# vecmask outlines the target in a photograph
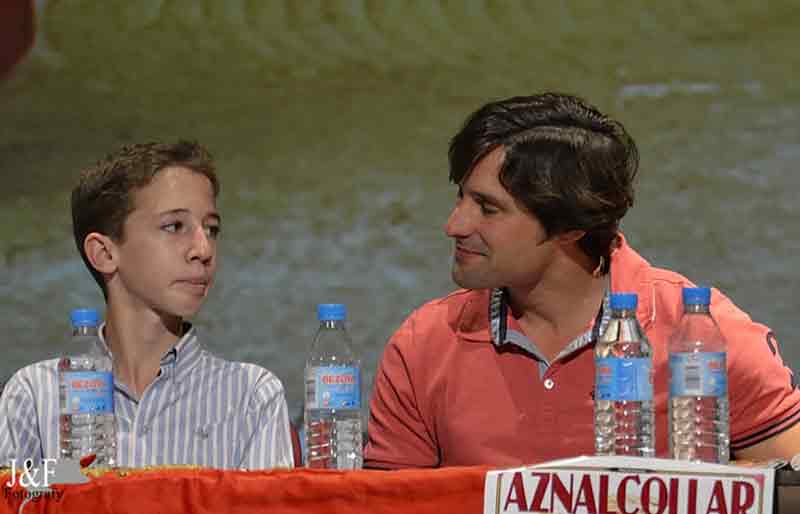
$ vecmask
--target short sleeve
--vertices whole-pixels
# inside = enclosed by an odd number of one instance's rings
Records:
[[[800,421],[800,391],[796,386],[793,372],[782,360],[777,339],[769,327],[752,321],[749,316],[739,309],[726,297],[715,290],[712,305],[712,314],[717,321],[728,346],[728,357],[731,450],[735,451],[757,444],[778,434]]]
[[[414,316],[413,313],[389,340],[376,373],[370,404],[370,417],[368,425],[368,440],[365,452],[365,467],[390,469],[413,467],[434,467],[439,465],[439,451],[430,427],[425,421],[418,396],[420,384],[415,384],[415,364],[424,359],[419,353],[425,342],[416,340]]]

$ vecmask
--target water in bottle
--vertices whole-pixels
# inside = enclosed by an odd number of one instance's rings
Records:
[[[362,450],[363,442],[361,418],[361,371],[360,362],[354,355],[350,338],[345,326],[346,308],[343,304],[320,304],[318,310],[319,328],[314,339],[305,368],[305,407],[304,411],[305,465],[310,468],[361,469],[363,461]]]
[[[596,380],[594,419],[595,423],[595,449],[597,455],[617,455],[653,457],[655,436],[653,398],[652,348],[636,318],[637,295],[629,293],[612,293],[610,299],[611,316],[606,330],[600,335],[595,348]]]
[[[102,349],[98,334],[99,315],[95,309],[76,309],[71,312],[72,336],[64,355],[58,362],[60,407],[59,426],[60,457],[77,460],[94,455],[94,465],[115,466],[117,461],[117,445],[113,395],[112,360]]]
[[[683,288],[684,313],[677,330],[669,342],[670,387],[669,392],[669,440],[671,458],[724,464],[729,462],[729,432],[727,382],[726,345],[718,326],[710,313],[709,307],[711,294],[709,288]]]

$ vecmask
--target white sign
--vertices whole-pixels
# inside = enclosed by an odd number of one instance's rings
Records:
[[[581,457],[526,467],[488,472],[485,479],[484,514],[531,513],[574,514],[772,514],[774,486],[774,469],[714,465],[659,459],[616,457]]]

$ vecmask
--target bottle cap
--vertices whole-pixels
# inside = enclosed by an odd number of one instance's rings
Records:
[[[318,318],[319,321],[338,321],[345,320],[347,314],[345,304],[340,304],[331,303],[329,304],[319,304],[317,308]]]
[[[634,293],[612,293],[610,297],[610,306],[612,310],[635,310],[638,304],[638,296]]]
[[[682,291],[683,303],[685,305],[703,305],[707,306],[710,305],[711,291],[709,287],[684,287]]]
[[[97,309],[87,308],[82,308],[78,309],[71,310],[70,316],[71,322],[73,327],[84,326],[82,327],[91,326],[97,326],[99,323],[99,315]]]

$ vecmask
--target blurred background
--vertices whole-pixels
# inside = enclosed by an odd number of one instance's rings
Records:
[[[800,11],[795,0],[756,3],[748,0],[651,2],[428,1],[96,0],[35,1],[35,45],[0,85],[0,381],[25,364],[58,354],[69,332],[68,311],[77,306],[103,306],[103,298],[77,254],[72,240],[68,194],[80,170],[122,144],[155,139],[197,138],[216,156],[222,183],[220,206],[224,221],[218,283],[196,321],[209,348],[226,358],[260,363],[284,381],[292,417],[301,414],[303,359],[317,325],[314,306],[321,302],[343,302],[349,306],[351,331],[364,364],[367,388],[387,338],[415,307],[454,288],[449,276],[451,245],[441,230],[457,192],[447,179],[447,143],[468,114],[489,100],[550,89],[577,93],[624,122],[640,146],[641,162],[637,202],[622,224],[630,243],[652,262],[723,290],[740,306],[776,331],[786,363],[797,369],[800,349],[792,328],[798,313],[796,262],[800,249],[800,212],[795,206],[800,188],[800,88],[793,70],[800,69]]]

